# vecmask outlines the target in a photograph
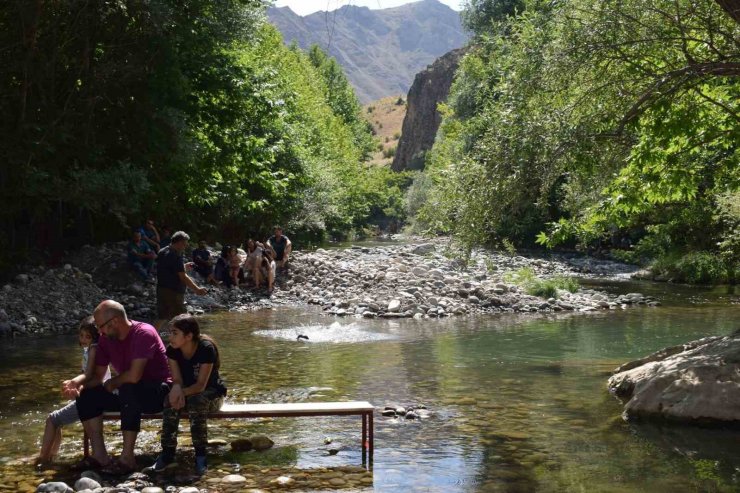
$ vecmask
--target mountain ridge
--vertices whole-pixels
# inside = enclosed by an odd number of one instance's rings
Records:
[[[333,11],[320,11],[302,17],[296,14],[288,7],[268,8],[268,18],[281,32],[287,45],[295,41],[304,50],[316,43],[339,62],[353,85],[361,102],[366,103],[389,96],[407,93],[416,74],[448,51],[466,44],[468,37],[461,24],[459,13],[437,0],[423,0],[401,6],[377,10],[347,4]]]

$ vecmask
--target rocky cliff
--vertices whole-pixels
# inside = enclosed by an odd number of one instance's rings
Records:
[[[441,120],[441,116],[437,109],[438,103],[443,102],[447,99],[453,79],[461,58],[465,52],[466,48],[461,48],[450,51],[438,59],[424,70],[417,74],[408,94],[406,115],[403,122],[402,133],[392,166],[393,171],[413,170],[424,169],[424,154],[432,148]]]
[[[459,13],[436,0],[423,0],[393,8],[373,10],[348,4],[331,12],[318,12],[302,17],[296,14],[288,7],[267,9],[269,20],[280,30],[286,43],[296,42],[302,49],[308,49],[312,44],[316,44],[336,58],[354,87],[358,97],[363,104],[386,97],[406,94],[415,74],[438,57],[452,49],[464,46],[469,38],[461,24]]]

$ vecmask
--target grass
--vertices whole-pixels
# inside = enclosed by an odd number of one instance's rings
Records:
[[[548,279],[541,279],[537,277],[533,269],[529,267],[525,267],[514,271],[507,272],[504,276],[504,280],[509,283],[522,287],[528,294],[545,298],[558,298],[558,290],[564,290],[573,293],[577,291],[580,287],[577,279],[571,277],[559,276]]]

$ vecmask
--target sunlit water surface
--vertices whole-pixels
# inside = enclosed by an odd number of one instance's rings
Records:
[[[653,284],[601,283],[597,286],[616,292],[639,291],[659,297],[665,305],[657,308],[640,307],[604,312],[541,316],[504,315],[436,320],[392,320],[340,319],[325,317],[316,307],[285,307],[248,313],[219,313],[203,318],[204,328],[220,342],[223,375],[230,389],[228,399],[234,402],[278,402],[368,400],[377,406],[425,404],[432,416],[425,420],[412,420],[375,417],[374,483],[367,490],[396,491],[730,491],[740,490],[740,431],[625,422],[619,417],[623,406],[606,392],[606,379],[616,366],[659,349],[709,335],[728,334],[740,327],[740,297],[727,288],[713,291]],[[46,413],[64,402],[58,397],[59,381],[72,375],[80,361],[74,335],[54,339],[2,341],[0,394],[0,484],[26,485],[17,478],[29,478],[29,485],[49,476],[17,461],[36,452]],[[209,424],[211,438],[231,439],[264,432],[277,443],[267,455],[251,452],[233,455],[224,448],[213,452],[212,464],[252,463],[301,468],[361,464],[359,418],[278,419],[264,422],[216,421]],[[66,432],[60,462],[69,464],[80,457],[81,443],[80,425]],[[139,439],[139,453],[151,458],[158,450],[158,422],[151,422]],[[108,439],[114,449],[121,446],[113,424],[108,423]],[[328,447],[341,449],[337,455],[329,455]],[[63,469],[56,479],[69,479]]]

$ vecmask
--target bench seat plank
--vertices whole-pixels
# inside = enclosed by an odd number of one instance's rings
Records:
[[[351,414],[359,414],[372,413],[374,409],[373,405],[365,401],[352,401],[348,402],[324,402],[302,403],[276,403],[254,404],[224,404],[220,410],[213,413],[209,413],[209,417],[216,418],[242,417],[279,416],[307,416]],[[103,418],[108,419],[120,419],[120,413],[116,411],[104,412]],[[149,414],[143,413],[141,419],[161,419],[162,413]]]
[[[275,417],[349,416],[362,416],[362,447],[363,465],[365,461],[365,452],[369,454],[371,465],[373,450],[373,416],[374,406],[366,401],[350,401],[348,402],[326,402],[292,403],[233,404],[224,404],[220,410],[207,415],[209,419],[250,418]],[[102,419],[107,420],[115,420],[120,419],[120,413],[116,411],[103,412]],[[150,414],[143,413],[141,419],[162,419],[162,413]],[[83,437],[85,458],[89,453],[89,441],[86,432]]]

